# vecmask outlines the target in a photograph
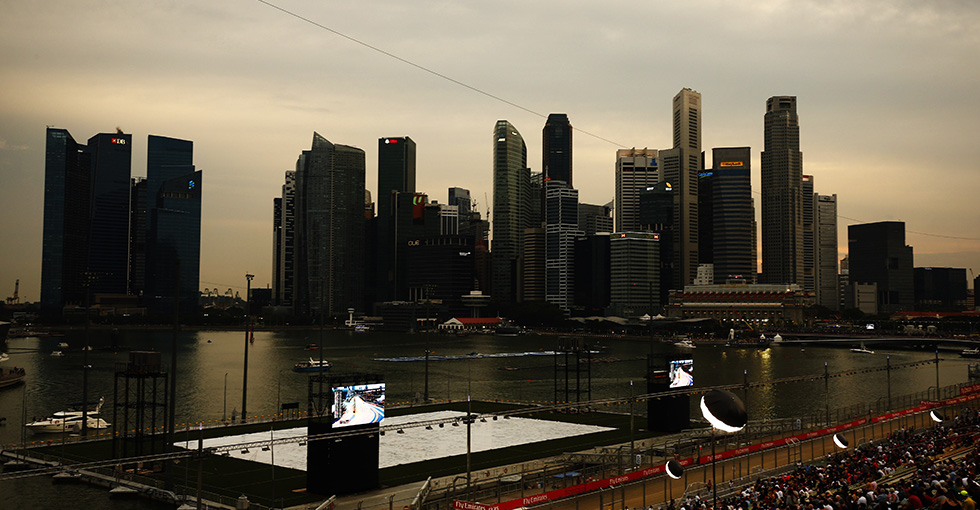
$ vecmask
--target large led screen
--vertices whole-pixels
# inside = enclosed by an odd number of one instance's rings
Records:
[[[671,360],[669,363],[669,388],[675,388],[689,386],[693,386],[693,359],[684,359],[680,360]]]
[[[374,423],[380,423],[385,417],[384,405],[385,401],[385,383],[347,386],[341,386],[332,388],[334,404],[332,409],[334,420],[332,424],[333,428]]]

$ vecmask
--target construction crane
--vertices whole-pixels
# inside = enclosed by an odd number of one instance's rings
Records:
[[[12,296],[6,298],[6,304],[19,304],[19,279],[16,279],[15,284],[15,288]]]

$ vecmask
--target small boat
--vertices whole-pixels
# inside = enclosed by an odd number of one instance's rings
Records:
[[[0,353],[0,362],[8,361],[9,359],[9,355],[6,353]]]
[[[323,360],[322,363],[318,360],[310,358],[308,362],[302,362],[295,364],[292,370],[295,372],[320,372],[329,370],[332,367],[328,360]]]
[[[969,348],[961,351],[961,357],[970,358],[980,358],[980,348]]]
[[[874,354],[874,351],[866,348],[863,342],[862,342],[858,348],[853,348],[852,347],[851,352],[855,353],[870,354]]]
[[[70,345],[66,342],[59,342],[56,346],[60,349],[67,349],[69,346]]]
[[[42,420],[38,420],[25,424],[25,427],[35,433],[52,433],[75,432],[80,431],[82,427],[83,411],[77,410],[70,410],[55,413],[50,417]],[[104,420],[98,415],[104,402],[104,396],[96,406],[95,409],[87,412],[87,423],[89,429],[105,429],[111,425]]]
[[[682,348],[696,348],[696,345],[689,339],[686,339],[686,338],[674,343],[675,346]]]
[[[53,350],[50,356],[55,357],[63,357],[64,355],[64,353],[60,350],[55,350],[54,352]]]
[[[26,371],[22,368],[15,367],[8,369],[0,368],[0,388],[14,385],[22,381],[26,375]]]

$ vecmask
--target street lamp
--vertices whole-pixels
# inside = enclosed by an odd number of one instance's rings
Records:
[[[246,422],[247,412],[246,408],[247,400],[247,375],[248,361],[249,339],[249,328],[250,284],[255,275],[250,274],[246,274],[247,283],[246,298],[246,304],[244,312],[245,320],[244,366],[243,371],[243,396],[241,420],[242,424]]]
[[[747,416],[744,404],[735,394],[729,391],[720,389],[715,389],[702,396],[700,406],[703,417],[712,425],[712,474],[713,508],[717,508],[717,489],[715,468],[716,464],[715,443],[715,428],[729,433],[740,431],[747,423]]]

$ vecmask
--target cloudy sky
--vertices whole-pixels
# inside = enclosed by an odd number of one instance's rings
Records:
[[[333,142],[361,147],[367,152],[368,188],[376,194],[377,138],[410,135],[418,144],[418,189],[443,202],[449,186],[469,187],[483,212],[492,201],[491,152],[493,126],[498,119],[511,120],[527,141],[529,167],[541,171],[541,130],[548,112],[566,112],[574,127],[575,184],[584,203],[604,203],[612,200],[615,150],[621,147],[670,148],[671,97],[686,86],[703,95],[703,148],[751,145],[757,209],[765,100],[772,95],[797,95],[805,173],[814,175],[817,193],[838,195],[842,255],[848,223],[905,220],[917,266],[980,267],[980,174],[975,154],[980,124],[980,3],[971,0],[723,1],[523,1],[471,2],[434,0],[345,2],[295,0],[228,0],[135,2],[111,0],[0,2],[0,298],[10,295],[19,277],[22,299],[39,300],[45,125],[66,128],[78,141],[119,128],[133,135],[133,176],[145,176],[146,135],[155,134],[194,140],[196,165],[205,172],[201,287],[244,287],[244,273],[255,273],[257,287],[270,283],[272,201],[300,152],[310,147],[314,130]],[[355,42],[352,38],[522,107],[493,99]],[[277,5],[323,27],[275,9]]]

